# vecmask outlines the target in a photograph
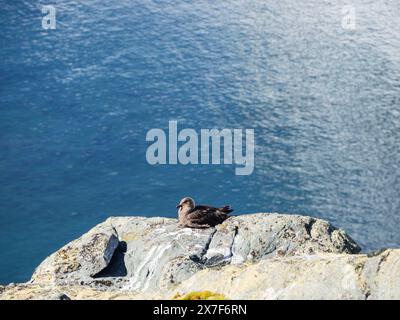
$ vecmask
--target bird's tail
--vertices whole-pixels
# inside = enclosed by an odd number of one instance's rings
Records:
[[[219,208],[220,211],[226,214],[228,214],[233,211],[233,208],[232,210],[228,204],[227,206],[226,206]]]

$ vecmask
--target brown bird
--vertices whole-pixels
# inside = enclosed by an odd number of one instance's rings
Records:
[[[214,226],[221,223],[229,217],[229,213],[233,211],[230,206],[226,206],[219,208],[208,206],[203,205],[195,206],[195,203],[193,199],[189,197],[184,197],[177,206],[178,210],[178,216],[179,222],[182,226],[186,227],[195,228],[206,228]]]

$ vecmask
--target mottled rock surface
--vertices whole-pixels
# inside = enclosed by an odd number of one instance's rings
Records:
[[[399,279],[399,254],[398,250],[386,251],[375,256],[355,255],[361,248],[342,230],[335,228],[326,221],[305,216],[262,213],[232,217],[216,228],[200,229],[181,228],[176,219],[135,217],[113,217],[100,224],[78,239],[71,242],[44,260],[36,270],[28,283],[3,288],[0,292],[0,299],[105,299],[170,298],[177,294],[183,294],[193,291],[211,290],[236,299],[348,298],[355,299],[397,297],[400,286],[394,279]],[[388,284],[384,284],[390,277],[394,278]]]
[[[41,283],[52,282],[61,284],[66,283],[88,281],[92,280],[98,273],[108,266],[115,251],[119,244],[119,241],[115,230],[110,224],[106,223],[97,226],[81,237],[68,244],[44,260],[36,270],[32,277],[32,281]]]
[[[253,264],[230,265],[218,270],[214,269],[202,270],[182,283],[174,290],[178,293],[184,292],[209,290],[215,292],[220,292],[232,299],[355,299],[359,300],[372,299],[400,299],[400,249],[391,249],[373,257],[361,254],[357,255],[333,254],[304,255],[280,258],[265,259]]]
[[[302,216],[270,214],[255,214],[230,218],[215,228],[201,229],[181,228],[175,219],[134,217],[120,217],[110,218],[81,237],[62,248],[45,260],[37,269],[32,278],[34,283],[51,282],[57,284],[83,284],[99,287],[115,288],[128,291],[155,292],[168,289],[188,278],[203,268],[247,262],[255,262],[261,259],[277,256],[281,257],[302,254],[310,254],[326,252],[337,253],[356,253],[361,249],[342,231],[334,228],[325,221]]]

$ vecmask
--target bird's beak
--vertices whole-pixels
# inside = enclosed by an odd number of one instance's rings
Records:
[[[181,208],[183,206],[179,204],[179,205],[176,206],[176,208]]]

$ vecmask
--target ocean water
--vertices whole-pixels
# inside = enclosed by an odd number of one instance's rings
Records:
[[[0,283],[26,281],[40,262],[52,252],[110,216],[137,215],[175,217],[175,204],[184,196],[193,196],[199,203],[215,205],[231,204],[237,214],[260,212],[298,213],[326,219],[349,232],[365,251],[400,245],[400,3],[396,0],[352,1],[356,15],[355,29],[342,28],[343,8],[349,1],[241,0],[212,1],[154,0],[87,1],[51,0],[57,11],[56,30],[43,30],[41,9],[48,1],[0,1]],[[146,132],[153,128],[168,128],[168,120],[178,120],[178,128],[254,128],[256,142],[254,174],[247,176],[235,176],[234,165],[177,165],[151,166],[146,161]]]

